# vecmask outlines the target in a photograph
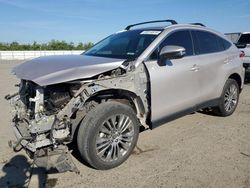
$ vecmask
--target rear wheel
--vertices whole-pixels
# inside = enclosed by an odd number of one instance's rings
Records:
[[[239,86],[237,82],[233,79],[228,79],[224,87],[222,94],[220,98],[219,105],[216,107],[214,111],[217,115],[222,116],[228,116],[232,114],[235,110],[238,104],[239,96]]]
[[[82,122],[79,129],[77,141],[79,150],[83,159],[93,167],[97,169],[101,169],[103,170],[113,168],[119,165],[125,161],[129,156],[133,150],[137,142],[139,133],[139,122],[132,108],[124,104],[117,102],[106,102],[97,106],[88,113]]]

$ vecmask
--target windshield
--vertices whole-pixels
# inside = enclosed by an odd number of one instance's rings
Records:
[[[162,31],[163,30],[133,30],[129,31],[126,31],[115,34],[110,36],[98,43],[93,47],[84,53],[84,55],[86,55],[104,57],[122,59],[130,59],[137,58],[153,41]]]

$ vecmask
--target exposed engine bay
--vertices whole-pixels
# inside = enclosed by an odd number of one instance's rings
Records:
[[[18,141],[10,143],[15,152],[24,148],[32,159],[34,157],[36,165],[45,167],[48,169],[55,168],[60,172],[69,171],[78,171],[70,158],[69,152],[66,144],[72,142],[77,128],[88,111],[88,110],[104,100],[118,100],[127,103],[133,107],[142,125],[147,126],[147,119],[149,114],[147,88],[148,88],[147,71],[142,63],[140,67],[135,69],[130,66],[116,69],[96,76],[91,79],[84,79],[45,86],[40,86],[32,81],[22,80],[18,86],[20,90],[15,94],[6,96],[6,99],[9,100],[14,109],[12,113],[13,115],[13,128]]]

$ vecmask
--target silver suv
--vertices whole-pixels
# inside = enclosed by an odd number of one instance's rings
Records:
[[[135,147],[140,131],[155,128],[167,122],[196,111],[207,109],[214,111],[219,116],[229,116],[234,112],[238,103],[240,90],[243,88],[244,70],[239,50],[224,35],[206,27],[201,24],[178,24],[173,20],[159,20],[161,21],[146,22],[127,26],[124,30],[109,36],[81,55],[73,55],[42,57],[28,61],[14,68],[13,72],[21,80],[18,93],[6,96],[14,108],[13,127],[17,140],[9,143],[16,152],[24,148],[30,156],[35,159],[35,164],[48,168],[55,168],[60,172],[69,170],[77,171],[69,155],[67,144],[76,140],[81,157],[91,166],[97,169],[109,169],[118,166],[127,159]],[[156,22],[167,22],[172,24],[167,26],[139,28],[131,29],[136,26]]]

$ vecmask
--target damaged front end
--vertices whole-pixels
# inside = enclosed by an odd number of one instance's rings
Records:
[[[71,114],[65,114],[59,113],[69,102],[71,100],[71,96],[75,86],[64,84],[63,86],[59,84],[51,86],[42,87],[30,81],[22,80],[19,86],[19,92],[11,96],[6,96],[6,99],[10,100],[11,105],[14,109],[12,113],[13,117],[12,123],[17,142],[9,142],[9,145],[13,147],[14,151],[18,151],[25,148],[30,157],[35,159],[35,163],[39,166],[47,167],[47,169],[55,168],[60,172],[69,171],[77,171],[70,157],[68,149],[65,145],[71,141],[71,122],[70,117],[74,112],[74,107],[81,103],[80,99],[73,101],[79,104],[72,104]]]
[[[73,141],[75,131],[82,120],[89,110],[102,101],[111,100],[117,100],[123,103],[127,103],[133,107],[141,124],[147,127],[147,118],[149,114],[148,101],[148,79],[145,67],[143,64],[136,68],[130,65],[122,68],[118,68],[95,76],[90,79],[83,79],[56,84],[45,86],[41,86],[31,81],[25,80],[21,80],[19,86],[19,92],[15,94],[6,96],[6,99],[9,100],[13,108],[13,128],[18,141],[8,143],[13,147],[14,151],[18,151],[24,148],[37,166],[49,169],[56,169],[60,172],[71,171],[79,172],[73,163],[68,150],[67,144]]]

